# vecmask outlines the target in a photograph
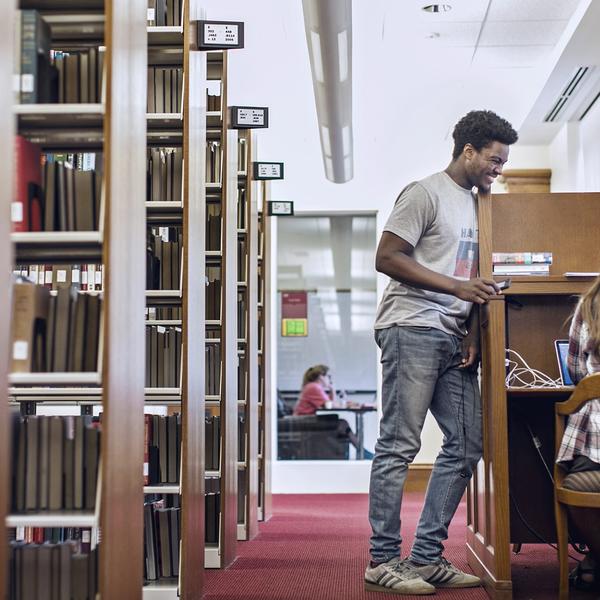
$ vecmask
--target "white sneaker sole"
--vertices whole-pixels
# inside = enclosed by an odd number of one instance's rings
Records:
[[[364,590],[372,592],[377,592],[390,593],[400,595],[430,595],[435,594],[435,588],[430,583],[428,587],[424,587],[420,589],[414,589],[406,590],[396,589],[379,585],[365,580],[364,585]]]

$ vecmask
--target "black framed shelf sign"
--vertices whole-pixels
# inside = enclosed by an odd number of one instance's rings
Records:
[[[268,128],[269,124],[269,113],[267,107],[232,106],[230,107],[231,115],[231,127],[235,129],[243,129]]]
[[[199,50],[239,49],[244,47],[244,23],[231,21],[213,21],[201,20],[197,22],[197,44]]]
[[[253,162],[253,179],[257,181],[264,180],[280,180],[284,178],[284,162],[264,162]]]

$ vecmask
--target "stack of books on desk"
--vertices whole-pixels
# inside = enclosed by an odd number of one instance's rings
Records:
[[[515,252],[513,253],[493,253],[492,259],[494,275],[521,275],[525,276],[536,275],[549,275],[550,267],[552,263],[552,252]]]

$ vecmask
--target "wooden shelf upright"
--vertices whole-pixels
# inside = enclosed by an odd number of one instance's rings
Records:
[[[256,193],[251,171],[254,143],[252,130],[242,128],[239,133],[238,189],[238,241],[241,245],[238,259],[243,264],[239,266],[238,289],[238,321],[240,352],[239,394],[239,415],[243,422],[243,436],[239,436],[238,526],[238,540],[249,540],[254,538],[258,532],[258,346],[258,312],[257,308],[258,294],[258,219]]]
[[[99,518],[67,512],[6,517],[10,494],[8,476],[11,460],[7,422],[7,376],[10,319],[5,318],[0,326],[0,382],[3,397],[0,402],[0,519],[7,526],[34,524],[50,527],[89,526],[92,522],[101,529],[98,581],[100,597],[140,599],[143,570],[142,525],[144,359],[140,350],[144,345],[144,213],[146,120],[145,116],[146,64],[144,56],[146,44],[146,4],[141,0],[126,2],[29,0],[21,6],[37,10],[50,21],[56,48],[61,46],[60,32],[71,31],[69,47],[86,47],[92,44],[105,46],[103,95],[101,104],[59,105],[25,105],[12,108],[13,49],[14,2],[3,2],[0,10],[2,62],[0,69],[0,139],[3,185],[1,200],[0,308],[5,316],[11,314],[10,295],[13,248],[16,264],[75,263],[97,260],[104,265],[103,313],[101,328],[101,379],[96,390],[102,405],[102,428]],[[14,114],[19,114],[16,132],[40,145],[43,152],[101,151],[103,155],[103,217],[94,235],[47,232],[9,234],[9,214],[13,188],[10,184],[14,168]],[[31,397],[43,402],[52,397],[47,390],[35,386],[37,374],[31,374]],[[0,544],[0,581],[6,581],[7,541]],[[72,394],[63,404],[78,402],[84,388],[71,388]],[[59,373],[41,385],[62,386]],[[77,385],[77,374],[69,373],[62,385]],[[81,23],[97,23],[89,29]],[[26,378],[19,383],[30,385]]]
[[[271,222],[267,215],[267,203],[270,197],[270,181],[260,181],[257,201],[258,251],[258,271],[257,275],[258,287],[258,322],[258,475],[259,479],[258,488],[258,516],[260,521],[268,521],[272,514],[271,475],[271,458],[272,454],[271,433],[271,366],[270,362],[271,342],[271,317],[272,313],[271,296],[271,271],[270,238]]]
[[[513,597],[510,554],[510,544],[535,543],[556,541],[553,505],[553,485],[542,461],[549,465],[554,463],[554,403],[567,399],[572,388],[527,388],[507,386],[506,349],[518,352],[530,366],[555,379],[559,376],[553,341],[568,336],[568,322],[579,296],[593,283],[594,277],[564,276],[568,272],[597,272],[600,264],[600,248],[597,243],[600,226],[600,193],[540,194],[483,195],[479,200],[480,268],[482,276],[492,276],[492,252],[552,252],[553,258],[549,276],[512,277],[512,284],[500,298],[492,300],[482,311],[482,366],[483,456],[471,481],[468,496],[467,532],[467,554],[470,566],[482,579],[490,597],[505,600]]]
[[[11,312],[11,274],[13,266],[13,251],[10,234],[11,228],[11,204],[13,200],[14,146],[13,140],[15,132],[13,110],[12,72],[14,45],[13,40],[14,34],[13,30],[15,7],[15,2],[4,2],[0,10],[0,48],[3,58],[0,65],[0,176],[3,184],[0,188],[0,314],[5,315],[0,321],[0,522],[2,530],[2,541],[0,545],[0,582],[8,582],[8,559],[7,532],[5,526],[11,499],[10,476],[11,464],[8,409],[8,379],[10,332],[10,319],[5,317]],[[0,593],[5,594],[6,587]]]

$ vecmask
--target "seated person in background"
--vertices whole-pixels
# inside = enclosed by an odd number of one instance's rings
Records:
[[[578,491],[600,493],[600,399],[594,399],[585,404],[580,411],[570,416],[556,462],[568,462],[569,473],[564,480],[563,487]],[[572,380],[576,384],[586,376],[600,371],[600,277],[598,277],[590,289],[581,299],[575,311],[569,333],[569,347],[567,364]],[[577,508],[569,507],[569,516],[578,533],[577,539],[586,543],[590,552],[571,575],[577,587],[589,587],[600,582],[600,511],[592,508]]]
[[[324,365],[317,365],[310,368],[304,373],[301,394],[294,408],[293,415],[298,416],[315,415],[317,410],[325,408],[332,408],[335,397],[335,391],[330,373],[328,367]],[[358,437],[354,434],[346,420],[339,419],[337,435],[341,437],[347,437],[351,444],[358,450],[359,444]],[[371,459],[374,455],[365,449],[363,451],[365,459]]]

